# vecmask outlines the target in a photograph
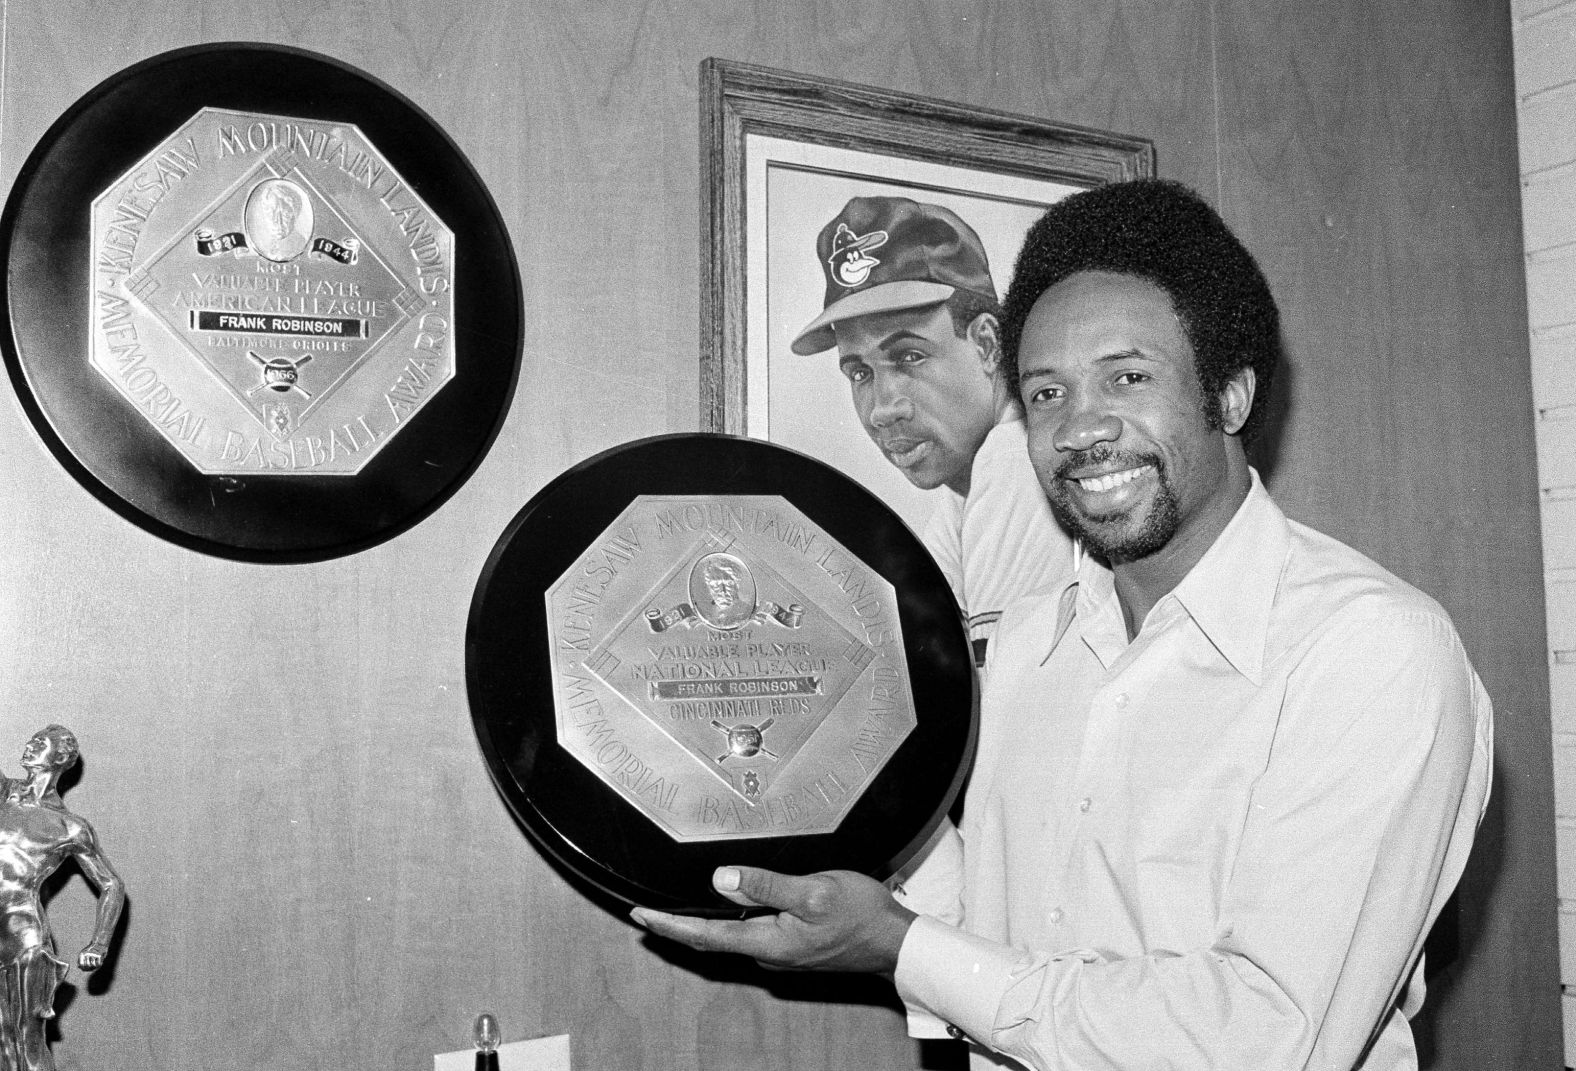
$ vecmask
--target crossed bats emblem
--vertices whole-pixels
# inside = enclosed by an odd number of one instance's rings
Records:
[[[751,758],[759,754],[775,761],[779,756],[764,746],[764,733],[774,722],[774,718],[768,718],[758,726],[751,724],[728,726],[715,719],[711,721],[712,726],[725,735],[728,741],[728,750],[716,758],[716,762],[720,764],[730,757]]]
[[[312,359],[311,354],[303,354],[294,360],[284,357],[277,357],[265,359],[255,352],[248,351],[248,356],[259,365],[262,377],[261,382],[246,392],[249,396],[265,388],[281,393],[293,390],[310,399],[312,395],[299,384],[299,368]]]

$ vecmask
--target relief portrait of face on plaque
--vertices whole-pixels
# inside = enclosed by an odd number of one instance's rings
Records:
[[[936,489],[964,483],[975,452],[997,419],[1000,391],[980,369],[983,341],[969,324],[1004,295],[1023,234],[1048,206],[1080,187],[854,151],[780,141],[760,180],[764,185],[765,362],[752,361],[748,408],[750,432],[829,462],[869,487],[918,531],[937,506]]]
[[[754,617],[757,599],[755,581],[745,563],[733,555],[713,552],[698,561],[691,572],[689,591],[694,609],[712,628],[730,631],[750,623]]]
[[[264,258],[277,263],[287,262],[305,252],[313,234],[314,214],[310,199],[299,185],[284,179],[269,179],[258,184],[248,198],[244,213],[244,227],[249,246]]]

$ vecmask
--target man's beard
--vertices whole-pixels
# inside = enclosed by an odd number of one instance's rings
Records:
[[[1053,512],[1061,524],[1081,542],[1086,551],[1112,564],[1139,560],[1156,552],[1170,542],[1180,526],[1180,502],[1169,482],[1164,460],[1157,455],[1117,453],[1106,446],[1071,455],[1058,466],[1055,479],[1046,493]],[[1156,490],[1143,515],[1132,521],[1133,510],[1086,516],[1078,511],[1066,487],[1069,473],[1080,467],[1109,465],[1114,461],[1123,469],[1149,465],[1155,469]],[[1146,503],[1139,503],[1134,509],[1143,509]]]

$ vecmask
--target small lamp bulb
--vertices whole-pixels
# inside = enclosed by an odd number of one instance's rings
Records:
[[[497,1019],[493,1014],[484,1012],[477,1017],[474,1027],[474,1036],[477,1048],[483,1053],[491,1053],[496,1050],[500,1041],[500,1032]]]

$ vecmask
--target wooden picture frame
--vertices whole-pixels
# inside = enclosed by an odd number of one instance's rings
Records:
[[[823,298],[814,238],[852,191],[884,191],[949,205],[977,228],[989,251],[998,291],[1003,293],[1023,230],[1047,205],[1080,188],[1154,174],[1154,146],[1145,139],[729,61],[708,58],[701,66],[701,430],[762,437],[819,456],[870,486],[916,526],[929,504],[867,444],[833,359],[787,355],[791,335],[821,311]]]

